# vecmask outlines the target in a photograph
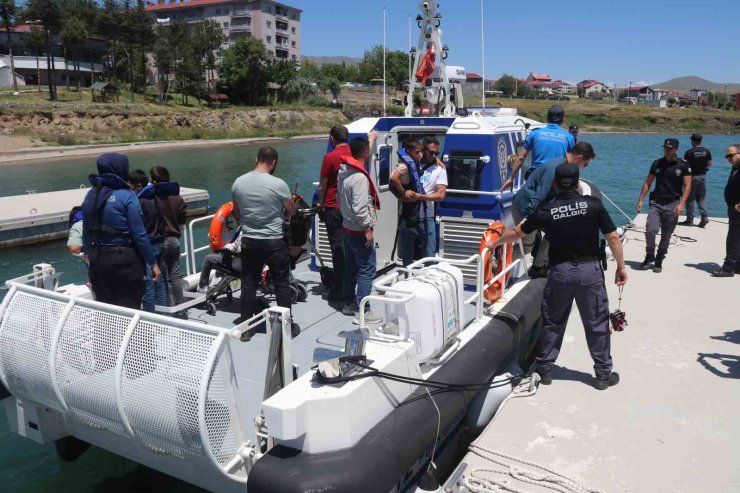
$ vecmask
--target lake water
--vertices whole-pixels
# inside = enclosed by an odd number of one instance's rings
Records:
[[[125,491],[201,491],[196,488],[97,448],[90,449],[76,463],[66,464],[57,461],[53,446],[41,446],[9,432],[4,410],[0,410],[0,491],[14,492],[67,491],[83,492],[90,491],[112,492]],[[634,216],[637,197],[651,162],[661,156],[663,139],[670,135],[648,134],[585,134],[579,139],[593,144],[598,157],[582,174],[583,178],[591,180],[630,216]],[[259,144],[131,153],[131,167],[147,170],[154,165],[167,165],[173,178],[184,186],[209,190],[212,208],[230,199],[230,187],[236,177],[252,168]],[[75,188],[87,183],[88,174],[95,172],[95,156],[42,163],[25,163],[0,167],[1,196],[22,194],[31,189],[41,192]],[[85,274],[79,260],[68,255],[63,240],[39,245],[0,250],[0,281],[30,273],[33,263],[50,262],[63,274],[63,281],[83,280]],[[276,175],[286,180],[291,188],[297,183],[301,194],[312,195],[312,182],[318,181],[321,159],[326,148],[326,140],[322,140],[285,141],[272,144],[279,152],[280,160]],[[714,155],[714,167],[707,176],[709,216],[727,217],[722,192],[730,169],[724,156],[727,147],[738,140],[738,136],[706,135],[703,143]],[[607,203],[616,224],[624,224],[628,220]],[[690,146],[688,135],[679,136],[681,143],[680,156]],[[683,228],[683,234],[690,235],[691,230]],[[722,259],[706,259],[715,262]]]

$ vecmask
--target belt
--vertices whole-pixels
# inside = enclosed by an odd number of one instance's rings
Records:
[[[600,261],[600,258],[597,256],[585,256],[581,257],[576,257],[568,259],[553,259],[551,263],[584,263],[589,262]]]
[[[109,250],[116,249],[127,248],[132,249],[134,248],[133,244],[128,244],[108,245],[99,245],[93,244],[94,247],[100,246],[101,249]]]
[[[365,235],[365,231],[363,230],[358,231],[356,230],[352,230],[345,228],[343,228],[343,232],[346,234],[351,235],[363,236]]]

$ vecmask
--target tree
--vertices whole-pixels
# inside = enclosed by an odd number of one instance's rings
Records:
[[[504,96],[509,96],[514,95],[517,90],[517,84],[513,76],[504,73],[496,82],[494,85],[494,90],[501,91],[503,92]]]
[[[220,84],[233,101],[254,105],[265,104],[267,96],[268,72],[267,66],[270,59],[264,43],[259,39],[251,37],[239,39],[236,44],[224,51],[220,71]]]
[[[282,91],[283,97],[285,101],[292,102],[297,101],[302,103],[309,97],[316,95],[316,89],[311,80],[301,77],[295,77],[287,82],[285,86],[283,86]]]
[[[409,76],[409,55],[402,51],[397,50],[395,51],[386,52],[386,84],[400,89]],[[358,77],[360,82],[368,83],[374,79],[382,79],[383,75],[383,45],[377,45],[369,50],[365,51],[363,58],[358,67]]]
[[[269,81],[274,83],[280,86],[279,100],[283,102],[289,101],[293,98],[291,94],[290,96],[286,93],[286,89],[289,84],[298,78],[298,62],[291,60],[272,60],[268,66],[268,75]]]
[[[61,18],[62,18],[60,6],[57,0],[28,0],[26,4],[26,15],[36,22],[40,24],[43,28],[46,39],[48,86],[51,101],[57,101],[55,70],[55,64],[52,43],[52,36],[59,33]]]
[[[43,30],[34,24],[28,33],[24,34],[24,39],[25,43],[33,52],[35,54],[37,70],[37,84],[38,92],[41,93],[41,74],[39,61],[39,57],[43,52],[46,45],[46,38]]]
[[[341,93],[341,83],[338,79],[334,78],[327,78],[322,80],[321,86],[324,90],[328,90],[332,95],[333,101],[337,101]]]
[[[317,64],[312,61],[308,59],[303,59],[301,62],[299,72],[299,77],[305,78],[313,81],[317,81],[321,80],[322,76],[321,68]]]
[[[65,59],[65,71],[66,73],[67,59],[68,55],[72,57],[73,67],[75,71],[75,76],[77,89],[79,92],[80,86],[79,59],[79,53],[83,44],[89,37],[85,24],[81,18],[73,15],[69,15],[63,20],[59,36],[64,47]],[[69,78],[67,74],[67,86],[69,86]]]
[[[11,78],[12,76],[14,92],[18,92],[18,88],[14,63],[11,38],[10,33],[10,25],[14,22],[16,14],[16,6],[14,0],[0,0],[0,18],[2,21],[6,34],[8,46],[8,51],[10,62]]]

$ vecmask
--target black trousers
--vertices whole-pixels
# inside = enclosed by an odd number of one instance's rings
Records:
[[[263,269],[266,264],[269,268],[278,306],[290,308],[292,303],[290,287],[290,270],[287,243],[282,239],[255,239],[243,237],[241,253],[242,267],[241,314],[242,318],[250,318],[255,314],[256,294],[261,278]]]
[[[344,237],[341,213],[339,209],[325,209],[324,215],[324,219],[331,251],[334,274],[334,286],[340,293],[342,290],[342,283],[345,267],[345,258],[343,246],[344,242],[343,237]]]
[[[89,255],[89,277],[96,300],[105,303],[136,309],[141,308],[145,285],[145,268],[144,263],[133,247],[115,246],[104,246],[99,248],[94,247]]]
[[[726,256],[723,267],[724,270],[731,270],[740,268],[740,213],[738,212],[733,207],[728,209],[729,226],[726,241]]]

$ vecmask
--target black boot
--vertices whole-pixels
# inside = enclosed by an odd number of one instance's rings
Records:
[[[654,273],[658,273],[662,272],[662,265],[664,258],[664,257],[659,255],[656,259],[654,264],[653,271]]]
[[[733,270],[722,267],[722,268],[711,273],[712,277],[733,277],[737,270],[736,268],[733,272]]]
[[[654,254],[650,253],[646,254],[645,260],[640,264],[640,270],[648,270],[650,267],[655,261],[656,260]]]
[[[687,218],[686,220],[678,223],[678,225],[683,226],[694,226],[693,219],[694,218]]]
[[[709,222],[708,218],[706,217],[702,217],[698,225],[699,228],[705,228],[705,227]]]

